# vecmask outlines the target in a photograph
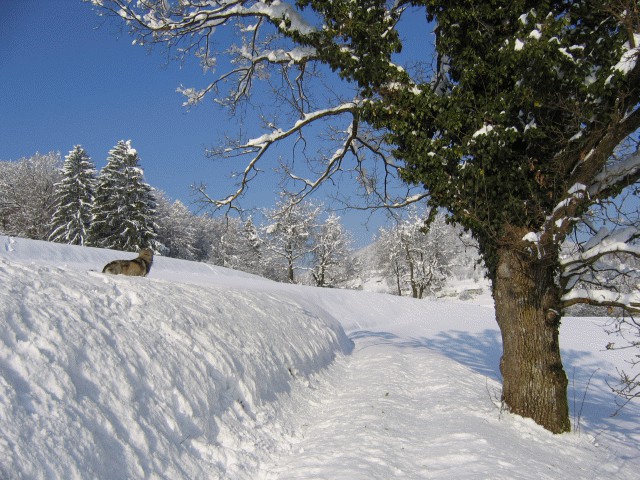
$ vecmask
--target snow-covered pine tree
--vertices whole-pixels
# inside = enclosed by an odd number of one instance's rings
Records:
[[[90,229],[90,241],[93,246],[129,251],[137,251],[145,247],[156,248],[157,228],[155,224],[155,212],[156,204],[152,188],[143,180],[143,171],[140,167],[137,151],[131,147],[131,142],[122,140],[109,152],[107,163],[98,176],[93,212],[93,222]]]
[[[94,197],[96,178],[96,172],[95,167],[88,154],[80,145],[76,145],[65,158],[65,161],[61,170],[62,178],[60,182],[56,184],[56,206],[51,223],[52,231],[49,237],[50,241],[75,245],[83,245],[87,243],[92,217],[91,213]]]
[[[258,275],[263,275],[264,269],[264,256],[262,251],[264,247],[263,242],[258,233],[258,229],[250,216],[241,228],[240,236],[242,244],[239,251],[241,263],[238,269]]]
[[[218,255],[218,253],[214,247],[218,244],[221,236],[221,229],[218,221],[208,214],[202,215],[194,216],[193,220],[194,228],[194,260],[197,261],[210,263],[221,266],[222,262]]]
[[[220,228],[220,236],[216,246],[217,253],[220,259],[219,265],[229,268],[239,270],[243,270],[244,258],[243,259],[244,241],[241,221],[237,218],[230,217],[217,220]]]

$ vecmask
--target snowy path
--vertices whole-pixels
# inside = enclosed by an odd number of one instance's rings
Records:
[[[408,477],[415,478],[418,473],[423,478],[439,471],[455,469],[467,471],[465,465],[479,461],[477,456],[463,451],[450,451],[450,444],[463,440],[477,444],[487,443],[470,432],[469,417],[457,417],[455,406],[446,403],[461,395],[479,396],[472,389],[460,392],[460,383],[451,381],[452,377],[461,377],[467,374],[462,367],[437,371],[439,356],[427,350],[391,344],[383,338],[368,337],[355,340],[357,346],[352,356],[334,368],[319,394],[320,402],[309,402],[308,408],[298,413],[310,423],[301,427],[303,437],[295,447],[290,458],[285,458],[273,471],[278,473],[273,478],[382,479]],[[482,423],[487,411],[496,408],[490,403],[488,394],[479,400],[477,410],[483,412],[476,420]],[[426,459],[423,442],[426,438],[430,439],[430,454],[438,452],[438,461]],[[448,417],[447,424],[430,422],[431,416],[435,413]],[[429,370],[429,382],[424,381]]]
[[[356,332],[351,335],[357,346],[352,354],[338,361],[318,383],[304,393],[293,396],[288,413],[297,435],[288,451],[272,464],[263,466],[261,480],[289,479],[366,480],[398,478],[417,479],[519,479],[558,479],[570,472],[573,479],[607,478],[621,473],[619,463],[606,452],[591,445],[579,436],[552,436],[529,420],[501,414],[495,398],[499,391],[498,383],[451,361],[417,342],[378,332]],[[584,448],[589,448],[600,461],[598,469],[584,463]],[[620,478],[630,478],[628,469]],[[484,383],[487,388],[477,388]]]

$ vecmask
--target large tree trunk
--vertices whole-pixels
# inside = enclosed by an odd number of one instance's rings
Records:
[[[499,250],[499,258],[494,280],[494,295],[497,320],[502,334],[503,352],[500,366],[503,377],[503,389],[502,398],[511,413],[530,418],[552,432],[562,433],[570,430],[567,390],[568,381],[562,364],[559,345],[560,306],[559,291],[554,281],[555,263],[552,259],[538,259],[507,248]]]

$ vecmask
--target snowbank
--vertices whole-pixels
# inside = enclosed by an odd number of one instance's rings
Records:
[[[272,426],[273,402],[293,384],[326,367],[336,356],[349,351],[352,346],[339,324],[327,316],[323,317],[274,292],[239,290],[214,279],[228,277],[232,272],[215,268],[207,287],[165,280],[173,268],[178,277],[186,274],[185,262],[157,258],[155,278],[111,276],[89,271],[87,267],[99,268],[110,259],[132,257],[128,254],[0,237],[0,332],[0,478],[172,478],[249,478],[268,450],[259,445],[274,445],[273,437],[283,435]],[[202,265],[190,264],[195,280]],[[234,273],[234,277],[247,283],[253,279]]]

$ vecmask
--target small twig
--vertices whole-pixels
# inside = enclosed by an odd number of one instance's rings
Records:
[[[580,424],[585,401],[587,393],[590,387],[591,382],[593,377],[601,368],[597,368],[590,376],[584,391],[580,405],[580,408],[578,412],[574,427],[574,431],[579,434],[580,432]],[[574,415],[575,413],[575,388],[574,390]],[[575,379],[575,373],[574,377]],[[575,372],[575,368],[574,371]]]

